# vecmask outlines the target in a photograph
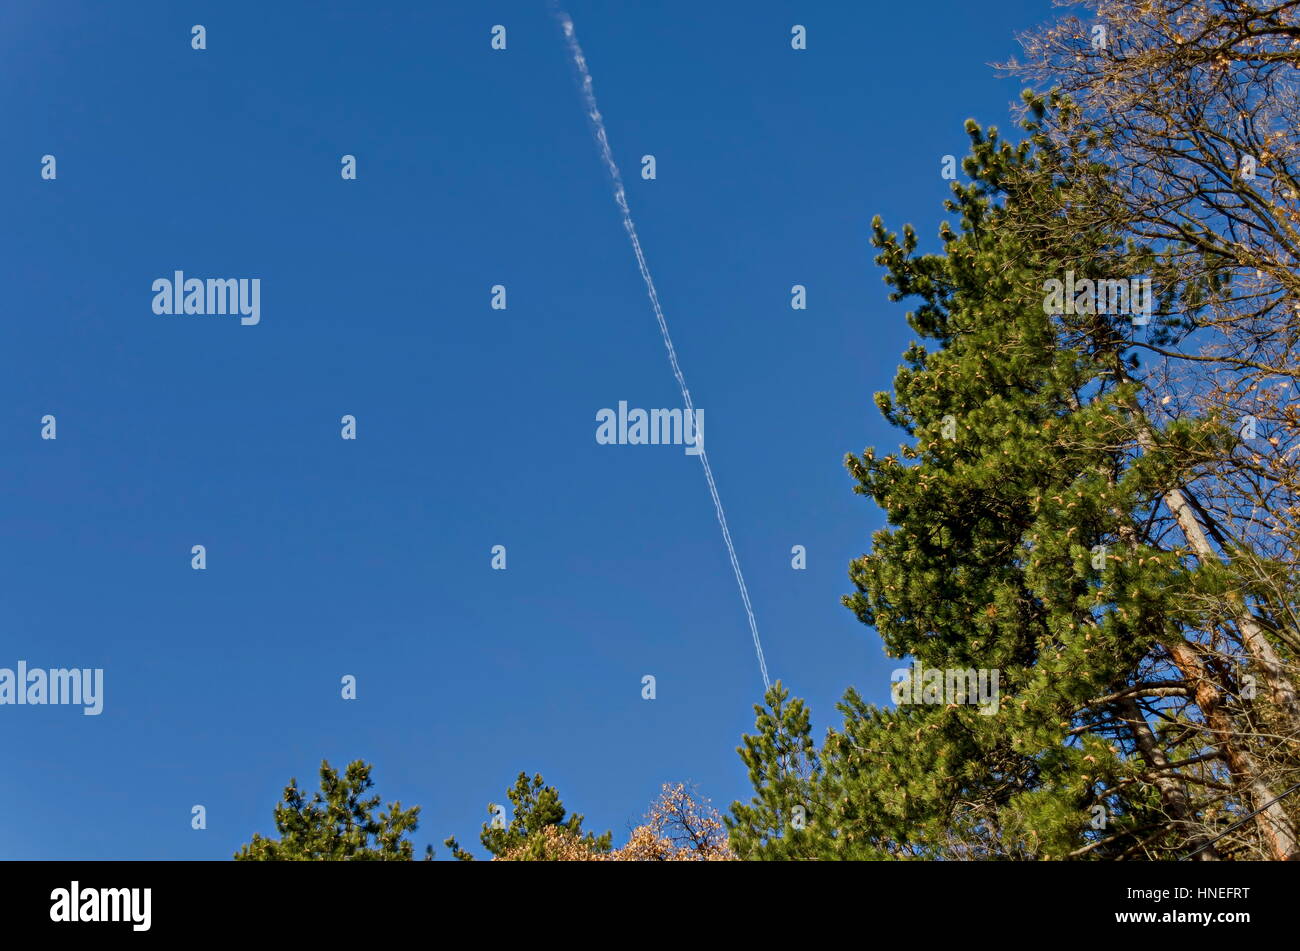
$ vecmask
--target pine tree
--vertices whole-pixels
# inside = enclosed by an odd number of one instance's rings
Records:
[[[610,850],[612,838],[610,831],[598,836],[582,830],[583,816],[579,814],[568,814],[556,790],[545,784],[541,775],[537,774],[531,779],[522,771],[507,795],[512,805],[510,823],[498,825],[495,820],[484,824],[480,837],[482,844],[494,856],[541,860],[552,856],[547,831],[561,831],[565,839],[571,839],[583,849],[595,853],[605,853]],[[444,841],[455,859],[472,860],[473,856],[460,847],[456,839],[452,837]],[[489,804],[489,812],[496,814],[498,808],[496,804]]]
[[[785,725],[783,692],[772,695],[742,753],[758,795],[751,807],[733,806],[732,843],[746,857],[1112,858],[1217,856],[1209,835],[1268,792],[1233,689],[1235,679],[1212,650],[1225,589],[1221,570],[1192,555],[1179,532],[1178,487],[1225,456],[1230,442],[1220,420],[1187,418],[1158,429],[1141,409],[1142,382],[1128,316],[1048,303],[1045,279],[1141,274],[1157,266],[1152,250],[1114,233],[1102,193],[1086,127],[1064,144],[1039,134],[1044,113],[1070,104],[1028,96],[1030,138],[1014,146],[968,122],[973,151],[946,207],[960,216],[959,226],[941,225],[942,254],[920,254],[910,226],[900,238],[873,221],[873,239],[896,299],[919,298],[907,320],[923,342],[909,346],[891,392],[876,395],[881,413],[911,438],[894,454],[847,457],[856,491],[875,499],[889,521],[849,571],[857,591],[844,602],[879,633],[889,656],[908,658],[939,677],[903,687],[896,709],[873,708],[851,689],[840,705],[844,727],[827,735],[818,769],[796,784],[781,762],[796,724]],[[1276,806],[1258,820],[1260,838],[1279,858],[1289,852],[1289,819]],[[979,670],[999,677],[992,703],[975,704],[963,690]],[[781,820],[795,796],[816,806],[798,832]]]
[[[748,769],[755,796],[748,805],[735,803],[725,821],[731,848],[742,859],[795,858],[818,854],[815,843],[821,831],[821,810],[814,801],[820,769],[819,756],[811,734],[810,711],[801,699],[790,700],[789,692],[779,680],[766,691],[764,706],[755,705],[757,736],[743,736],[743,746],[737,750]]]
[[[257,834],[233,856],[236,860],[251,861],[373,860],[386,861],[413,859],[413,845],[403,837],[416,830],[420,806],[403,810],[399,801],[389,804],[387,812],[374,813],[381,800],[379,795],[361,798],[373,785],[370,765],[359,760],[349,764],[342,777],[324,760],[320,767],[321,788],[308,802],[293,778],[285,789],[282,802],[276,806],[274,816],[280,839],[270,839]]]
[[[915,255],[916,234],[905,228],[902,241],[873,222],[873,238],[896,300],[918,296],[922,304],[908,318],[915,332],[938,345],[909,347],[891,393],[876,397],[883,415],[914,438],[896,454],[879,459],[872,450],[847,461],[860,493],[874,497],[891,522],[849,572],[859,592],[845,600],[863,622],[875,626],[891,656],[915,658],[924,670],[996,670],[1002,697],[995,714],[941,692],[888,718],[875,715],[853,696],[846,699],[844,731],[831,742],[850,759],[842,773],[855,808],[873,807],[863,833],[897,855],[1060,857],[1082,848],[1123,848],[1134,843],[1127,830],[1158,825],[1147,798],[1127,795],[1123,731],[1108,708],[1093,711],[1091,701],[1143,683],[1142,663],[1178,620],[1168,592],[1178,561],[1137,547],[1122,560],[1096,560],[1152,503],[1140,471],[1125,465],[1132,441],[1122,418],[1131,393],[1113,373],[1124,352],[1127,317],[1045,312],[1045,276],[1126,274],[1141,266],[1103,225],[1078,231],[1066,248],[1032,226],[1071,208],[1069,156],[1046,154],[1029,140],[1014,147],[968,122],[973,151],[964,166],[972,182],[956,185],[947,209],[961,215],[959,229],[942,225],[943,254]],[[1090,834],[1096,805],[1105,811],[1107,836]],[[875,760],[888,767],[883,778],[864,767]]]

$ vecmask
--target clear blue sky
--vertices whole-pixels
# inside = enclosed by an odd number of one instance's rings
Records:
[[[598,409],[682,405],[587,123],[560,33],[543,0],[484,3],[10,2],[0,7],[0,199],[5,300],[0,366],[0,667],[104,667],[104,713],[89,718],[73,707],[0,706],[0,858],[226,858],[255,832],[274,833],[271,812],[290,776],[314,790],[319,761],[372,760],[380,794],[423,807],[416,848],[454,834],[478,851],[478,827],[519,771],[540,772],[591,825],[622,838],[666,781],[693,781],[721,808],[750,792],[736,749],[763,692],[749,632],[698,460],[673,447],[596,445]],[[842,605],[847,566],[882,520],[842,469],[843,453],[898,442],[870,402],[890,381],[911,334],[872,261],[871,215],[933,235],[946,193],[939,157],[965,153],[964,118],[1005,126],[1020,85],[987,65],[1015,53],[1014,35],[1055,15],[1046,0],[995,3],[673,2],[635,4],[569,3],[693,399],[748,583],[771,672],[812,703],[819,736],[847,685],[884,704],[895,662]],[[179,269],[194,277],[261,278],[261,323],[153,314],[151,283]],[[507,285],[508,310],[489,309],[489,287]],[[657,156],[658,180],[639,179],[639,156]],[[790,50],[793,23],[808,27],[808,50]],[[340,179],[340,156],[357,156],[358,180]],[[789,308],[794,283],[808,286],[808,310]],[[340,699],[342,675],[357,676],[359,700]],[[207,27],[207,51],[190,49],[191,25]],[[342,415],[357,416],[358,440],[340,439]],[[496,23],[508,27],[506,52],[488,48]],[[40,179],[42,155],[57,156],[57,181]],[[808,570],[790,569],[793,544],[807,546]],[[39,438],[44,414],[57,416],[57,441]],[[490,569],[494,544],[507,546],[508,570]],[[192,545],[206,545],[208,569],[191,570]],[[207,807],[207,830],[191,830],[192,805]],[[657,677],[657,700],[640,699],[645,673]]]

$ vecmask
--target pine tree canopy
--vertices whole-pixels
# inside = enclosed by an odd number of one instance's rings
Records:
[[[412,859],[413,845],[404,836],[416,830],[419,806],[404,810],[399,802],[390,803],[386,812],[374,813],[381,801],[379,794],[362,798],[373,785],[370,765],[359,760],[349,764],[342,776],[324,760],[320,766],[321,789],[308,801],[293,778],[285,789],[282,802],[276,806],[274,816],[279,839],[270,839],[257,834],[233,858],[246,861],[311,861],[318,860],[399,861]]]
[[[1226,628],[1244,645],[1253,617],[1225,559],[1197,544],[1196,484],[1233,452],[1233,430],[1212,412],[1157,422],[1149,409],[1157,382],[1136,357],[1134,317],[1093,307],[1053,306],[1044,290],[1051,279],[1106,279],[1159,272],[1159,250],[1117,229],[1115,172],[1096,162],[1087,132],[1063,140],[1045,135],[1044,121],[1069,129],[1070,102],[1027,94],[1026,139],[1015,145],[968,121],[971,153],[946,205],[958,223],[940,226],[941,252],[922,255],[910,226],[897,235],[874,220],[872,238],[894,299],[918,302],[906,318],[919,339],[906,350],[891,391],[875,396],[881,414],[908,437],[895,453],[869,449],[845,461],[858,493],[873,499],[888,521],[849,570],[855,591],[843,601],[883,642],[887,654],[939,675],[892,707],[875,707],[850,688],[838,707],[844,721],[815,749],[806,708],[779,683],[772,687],[740,752],[757,795],[727,818],[732,847],[741,858],[1106,858],[1214,856],[1209,838],[1296,774],[1295,745],[1257,735],[1272,712],[1262,697],[1247,701],[1239,687],[1248,656],[1225,645]],[[1238,835],[1235,848],[1281,857],[1295,853],[1295,816],[1278,807]],[[980,705],[942,688],[951,673],[996,676],[994,701]],[[1162,315],[1184,305],[1169,290],[1160,297]]]

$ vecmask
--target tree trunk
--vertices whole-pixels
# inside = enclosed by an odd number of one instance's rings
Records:
[[[1221,705],[1221,695],[1213,683],[1200,657],[1185,639],[1169,647],[1174,661],[1193,688],[1196,701],[1227,760],[1237,785],[1246,792],[1258,809],[1276,795],[1260,778],[1258,768],[1250,754],[1234,742],[1231,722]],[[1300,845],[1290,821],[1280,802],[1274,802],[1256,815],[1256,821],[1276,860],[1300,859]]]
[[[1130,726],[1140,753],[1155,772],[1155,782],[1163,804],[1177,827],[1188,840],[1189,847],[1195,848],[1205,836],[1195,836],[1193,832],[1194,818],[1185,789],[1176,776],[1169,768],[1169,761],[1160,747],[1136,700],[1129,697],[1117,702],[1124,719]],[[1200,861],[1214,861],[1221,857],[1211,844],[1197,852],[1195,858]]]

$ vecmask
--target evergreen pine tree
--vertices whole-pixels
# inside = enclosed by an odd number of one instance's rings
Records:
[[[413,859],[413,845],[404,836],[416,830],[419,806],[403,810],[399,802],[390,803],[386,812],[374,813],[381,800],[379,794],[362,798],[373,785],[370,765],[359,760],[349,764],[342,776],[324,760],[320,767],[321,788],[308,802],[293,778],[285,789],[282,802],[276,806],[274,816],[279,839],[270,839],[257,834],[233,858],[245,861],[377,860],[385,861]]]
[[[506,856],[543,859],[548,856],[548,841],[544,831],[549,827],[561,830],[587,850],[596,853],[610,852],[612,838],[610,831],[598,836],[582,829],[583,815],[568,814],[555,789],[546,785],[539,773],[531,779],[522,771],[507,794],[512,806],[509,824],[484,823],[480,837],[483,846],[495,857]],[[444,841],[455,859],[472,860],[473,856],[460,847],[456,839],[452,837]],[[489,812],[496,813],[497,804],[489,804]]]
[[[820,770],[819,756],[811,734],[810,713],[802,699],[790,700],[789,692],[779,680],[766,691],[764,706],[755,705],[757,736],[745,736],[738,752],[746,765],[756,794],[748,805],[733,804],[732,815],[724,819],[731,849],[742,859],[785,858],[817,855],[816,841],[822,829],[820,804],[814,802]]]
[[[1267,799],[1254,741],[1242,734],[1233,682],[1211,647],[1225,588],[1220,568],[1194,557],[1179,532],[1178,487],[1228,452],[1229,435],[1217,419],[1187,419],[1156,429],[1142,411],[1130,316],[1050,299],[1047,281],[1148,273],[1157,263],[1149,249],[1115,234],[1103,193],[1091,187],[1106,171],[1087,159],[1088,132],[1065,144],[1039,134],[1044,113],[1070,104],[1028,97],[1030,138],[1015,147],[970,122],[969,184],[955,183],[948,209],[960,216],[958,227],[941,225],[942,254],[920,254],[910,226],[898,237],[873,221],[873,239],[896,299],[919,298],[907,321],[922,340],[909,346],[891,392],[876,395],[880,411],[911,440],[883,458],[871,449],[846,461],[858,492],[874,499],[889,521],[849,571],[857,591],[844,602],[879,633],[889,656],[911,658],[926,674],[893,709],[871,707],[851,688],[840,705],[844,727],[827,735],[818,769],[797,784],[783,764],[796,723],[786,725],[784,691],[772,695],[742,753],[757,792],[753,805],[734,805],[729,827],[736,852],[749,857],[1098,858],[1216,856],[1208,838],[1234,812]],[[1286,814],[1277,806],[1259,818],[1259,835],[1280,858],[1294,840]],[[999,675],[993,703],[976,704],[954,688],[980,671]],[[781,819],[795,798],[812,803],[806,830],[796,835]]]

